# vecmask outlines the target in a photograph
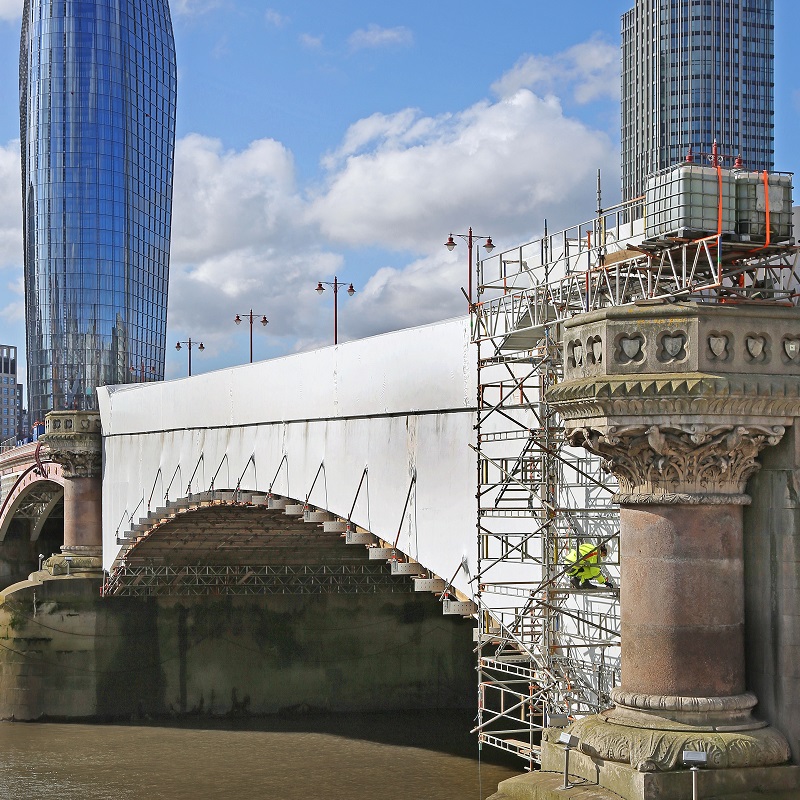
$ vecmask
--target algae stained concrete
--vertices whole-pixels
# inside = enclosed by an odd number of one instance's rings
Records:
[[[440,603],[429,594],[296,595],[178,598],[99,598],[99,579],[63,576],[17,583],[0,597],[0,718],[23,720],[41,719],[118,718],[190,714],[238,715],[322,709],[337,711],[471,707],[476,706],[471,621],[442,616]]]
[[[130,713],[131,698],[147,698],[150,705],[158,693],[161,677],[155,645],[156,631],[152,605],[147,603],[108,605],[99,598],[100,579],[75,576],[48,577],[43,580],[29,580],[13,585],[0,596],[0,718],[26,720],[48,717],[62,719],[111,716],[118,708]]]
[[[786,735],[792,750],[794,763],[800,763],[800,432],[797,419],[776,447],[769,448],[761,454],[762,468],[749,482],[748,490],[753,502],[745,511],[745,589],[747,682],[759,699],[755,714],[768,720]]]
[[[440,604],[430,595],[397,594],[359,595],[277,595],[264,598],[212,598],[186,603],[186,597],[159,601],[159,633],[167,706],[170,711],[202,713],[271,713],[309,708],[339,711],[472,707],[476,704],[471,622],[442,616]]]

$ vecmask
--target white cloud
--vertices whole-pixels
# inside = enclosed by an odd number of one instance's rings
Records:
[[[283,143],[261,138],[238,150],[227,149],[220,141],[198,135],[182,137],[176,148],[169,319],[170,335],[203,339],[206,345],[205,364],[219,366],[234,359],[219,354],[246,348],[246,332],[232,324],[234,315],[251,309],[267,315],[271,325],[259,332],[262,354],[268,341],[285,351],[330,341],[330,297],[319,298],[313,290],[317,280],[329,279],[334,272],[356,282],[357,295],[346,300],[339,327],[343,339],[445,318],[466,311],[459,287],[467,284],[464,246],[450,254],[442,245],[449,231],[464,232],[471,225],[505,249],[534,237],[546,215],[552,230],[592,216],[596,168],[616,176],[618,158],[608,136],[566,115],[557,97],[540,89],[519,88],[455,113],[427,116],[410,107],[357,120],[323,161],[324,176],[310,185],[298,186],[292,153]],[[0,287],[18,286],[22,256],[18,142],[0,146],[0,270]],[[23,307],[12,290],[5,294],[0,319],[19,314]],[[578,66],[589,51],[578,48],[567,60]],[[591,70],[576,66],[586,84]],[[367,268],[363,262],[373,256],[378,262]]]
[[[310,49],[318,49],[322,46],[323,40],[323,35],[316,36],[306,33],[302,33],[298,38],[298,39],[302,45]]]
[[[6,322],[24,322],[25,316],[24,291],[24,285],[22,273],[20,269],[13,279],[9,281],[5,284],[7,292],[3,294],[5,301],[10,300],[9,295],[15,298],[10,302],[6,302],[0,309],[0,317]]]
[[[467,287],[467,269],[463,253],[450,253],[443,247],[434,249],[431,255],[416,260],[404,268],[384,267],[377,270],[364,287],[355,297],[355,306],[345,319],[347,323],[347,331],[351,336],[360,337],[401,328],[433,322],[466,313],[466,301],[460,287]]]
[[[571,91],[574,101],[583,104],[605,97],[618,98],[620,90],[619,57],[619,47],[594,37],[553,56],[529,55],[520,59],[515,66],[493,84],[492,89],[501,98],[511,96],[523,88],[545,93]]]
[[[19,140],[0,146],[0,270],[10,268],[19,269],[21,275],[22,250],[22,212]]]
[[[310,335],[314,331],[315,283],[341,265],[341,256],[329,250],[315,228],[306,222],[306,206],[296,187],[292,155],[279,143],[269,139],[254,141],[244,151],[226,151],[218,140],[191,134],[177,143],[176,154],[170,293],[170,324],[212,341],[218,335],[220,345],[231,336],[233,316],[252,307],[270,318],[270,331],[293,337]]]
[[[613,185],[618,157],[608,136],[566,115],[557,97],[522,88],[495,101],[486,100],[457,113],[429,117],[407,107],[392,114],[374,114],[355,122],[323,161],[324,178],[308,187],[297,187],[292,153],[276,140],[260,140],[239,151],[226,150],[219,141],[195,135],[182,139],[177,148],[170,318],[170,326],[212,343],[215,353],[235,346],[238,334],[231,321],[234,315],[252,308],[270,319],[266,337],[283,336],[283,349],[295,349],[329,342],[330,308],[312,292],[316,281],[338,274],[356,282],[357,296],[346,299],[339,327],[343,339],[429,322],[466,312],[460,288],[467,283],[464,247],[450,254],[442,245],[449,231],[464,232],[471,225],[505,249],[534,238],[546,216],[552,230],[589,218],[593,212],[596,169],[602,167]],[[363,247],[377,249],[380,262],[365,271]]]
[[[500,237],[526,236],[543,216],[570,223],[577,207],[589,211],[594,173],[599,166],[616,170],[616,153],[607,136],[565,116],[556,97],[543,98],[523,89],[494,103],[484,101],[457,114],[431,118],[406,110],[390,116],[377,115],[358,122],[348,131],[340,148],[324,161],[330,171],[327,184],[312,201],[310,212],[328,238],[354,247],[382,245],[419,252],[420,242],[429,247],[452,227],[471,223],[489,227],[500,244],[514,244]]]
[[[13,21],[19,19],[21,16],[23,4],[23,0],[0,0],[0,20],[4,20]]]
[[[289,17],[281,14],[274,9],[268,9],[265,13],[265,20],[270,25],[279,28],[285,27],[290,21]]]
[[[224,0],[171,0],[170,7],[173,13],[188,15],[195,15],[204,13],[219,7],[223,5]]]
[[[372,48],[378,48],[390,46],[407,46],[413,44],[413,35],[409,28],[402,26],[391,28],[384,28],[372,23],[365,28],[354,31],[347,40],[350,48],[354,50]]]

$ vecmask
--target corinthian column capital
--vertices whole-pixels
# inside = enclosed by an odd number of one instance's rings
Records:
[[[602,457],[604,468],[616,476],[620,489],[615,501],[625,504],[670,503],[725,504],[743,504],[749,501],[743,491],[747,481],[759,468],[757,457],[764,447],[777,444],[784,432],[785,427],[748,424],[713,424],[673,422],[659,425],[649,424],[609,425],[603,431],[585,427],[574,428],[569,433],[570,444],[581,446]]]

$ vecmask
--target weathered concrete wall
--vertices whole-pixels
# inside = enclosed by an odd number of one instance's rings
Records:
[[[406,709],[467,706],[475,702],[471,623],[443,617],[438,602],[431,596],[404,594],[366,595],[327,595],[284,595],[261,598],[210,598],[188,605],[179,599],[160,602],[158,616],[161,658],[167,705],[170,710],[230,712],[238,702],[254,713],[272,713],[306,706],[338,711]]]
[[[100,599],[98,580],[63,578],[41,582],[25,581],[4,594],[0,612],[0,718],[35,719],[42,717],[135,717],[143,715],[271,713],[309,708],[335,711],[473,707],[476,701],[471,621],[443,616],[435,596],[424,594],[297,595],[224,598]]]
[[[747,485],[753,504],[745,510],[746,651],[748,685],[759,697],[758,715],[770,721],[788,737],[795,763],[800,763],[800,432],[797,419],[777,447],[765,449],[761,457],[763,467]]]
[[[45,716],[60,718],[89,717],[135,713],[140,706],[155,709],[164,691],[158,649],[156,606],[153,602],[128,600],[112,605],[100,599],[100,579],[72,577],[17,583],[0,596],[0,718],[35,719]]]

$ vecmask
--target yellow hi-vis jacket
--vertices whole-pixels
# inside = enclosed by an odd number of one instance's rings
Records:
[[[567,564],[571,564],[566,574],[572,577],[576,577],[582,581],[594,580],[602,584],[606,583],[606,579],[598,565],[600,562],[599,546],[588,543],[580,544],[577,552],[573,549],[567,555],[565,560]]]

